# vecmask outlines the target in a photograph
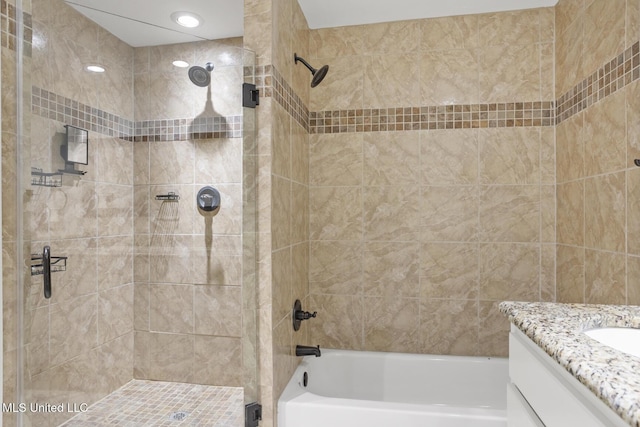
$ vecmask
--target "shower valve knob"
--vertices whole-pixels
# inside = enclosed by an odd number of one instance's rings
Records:
[[[315,318],[317,314],[315,311],[312,313],[304,311],[296,311],[295,314],[295,318],[298,320],[307,320],[311,318]]]

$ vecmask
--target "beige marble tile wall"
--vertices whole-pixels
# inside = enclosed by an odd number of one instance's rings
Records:
[[[80,178],[63,177],[62,187],[28,186],[24,199],[24,260],[32,252],[41,252],[44,244],[51,245],[53,256],[68,256],[67,271],[52,274],[53,296],[48,301],[42,297],[42,276],[31,277],[27,268],[25,274],[27,289],[24,307],[25,319],[25,401],[93,402],[119,387],[131,378],[133,363],[133,148],[131,143],[93,131],[89,135],[89,165],[83,168],[88,173]],[[58,151],[65,130],[58,116],[43,114],[49,106],[30,114],[32,87],[45,91],[58,103],[81,102],[99,110],[125,117],[133,117],[133,103],[131,99],[133,50],[58,0],[39,0],[32,3],[33,12],[25,22],[29,28],[24,35],[34,42],[26,46],[23,70],[25,98],[24,107],[24,181],[30,182],[29,167],[37,167],[48,173],[64,165]],[[5,396],[11,401],[15,384],[15,335],[12,331],[16,326],[15,273],[15,232],[8,228],[5,233],[4,316],[11,318],[5,331]],[[15,150],[5,150],[4,132],[11,127],[3,116],[3,181],[15,183]],[[56,425],[67,418],[67,413],[27,415],[33,425]],[[3,50],[3,89],[15,90],[15,61],[6,61]],[[108,72],[101,76],[90,75],[83,70],[86,63],[97,61],[106,66]],[[5,191],[5,206],[15,206],[16,192]],[[3,214],[3,224],[9,224],[15,216]],[[10,414],[4,421],[12,422]]]
[[[170,135],[166,138],[141,138],[134,143],[135,169],[134,201],[135,257],[135,304],[134,308],[135,348],[134,378],[199,383],[214,385],[242,386],[243,377],[242,318],[242,226],[243,138],[234,137],[186,139],[176,140]],[[135,49],[135,120],[185,119],[238,116],[242,114],[240,87],[243,81],[242,39],[232,39],[222,42],[205,42]],[[210,61],[214,63],[210,88],[197,87],[189,80],[186,69],[178,69],[170,63],[177,58],[201,66]],[[196,206],[196,195],[199,189],[208,185],[217,188],[221,195],[221,208],[215,216],[200,214]],[[154,196],[174,192],[180,196],[180,201],[157,201]]]
[[[509,122],[501,112],[495,128],[444,121],[438,130],[403,126],[401,115],[418,107],[457,105],[466,108],[509,109],[509,103],[553,101],[554,9],[536,9],[523,11],[313,30],[311,34],[311,57],[314,63],[329,63],[332,69],[323,83],[311,92],[310,111],[361,111],[398,115],[392,128],[379,118],[379,132],[337,127],[311,135],[309,168],[310,262],[310,306],[320,314],[311,328],[311,342],[328,348],[468,355],[503,355],[507,354],[506,325],[496,309],[499,300],[554,300],[555,207],[554,134],[553,126],[524,126],[517,120]]]
[[[638,242],[640,191],[639,193],[640,172],[632,161],[640,156],[638,125],[640,117],[640,86],[637,81],[638,51],[637,43],[640,38],[640,1],[575,1],[561,0],[556,8],[557,49],[556,84],[558,97],[576,86],[590,88],[592,83],[587,78],[600,69],[600,73],[591,80],[600,84],[599,101],[593,103],[590,89],[584,96],[587,107],[571,111],[557,126],[557,204],[558,208],[557,231],[557,300],[564,302],[640,304],[640,289],[637,278],[640,256]],[[623,63],[634,68],[633,82],[617,79],[625,76],[628,67],[610,76],[608,67],[601,68],[611,60],[619,57],[627,49]]]
[[[295,345],[310,345],[308,338],[308,322],[304,322],[300,330],[294,331],[292,325],[292,307],[295,300],[300,298],[304,309],[313,311],[308,299],[309,201],[309,139],[308,130],[293,118],[292,111],[277,102],[274,106],[272,160],[272,214],[271,222],[272,238],[272,273],[273,359],[273,386],[274,406],[300,360],[295,354]],[[274,14],[275,26],[273,60],[274,67],[291,89],[302,101],[304,105],[309,105],[311,73],[300,64],[296,65],[293,53],[308,58],[309,28],[297,1],[293,0],[274,1]]]

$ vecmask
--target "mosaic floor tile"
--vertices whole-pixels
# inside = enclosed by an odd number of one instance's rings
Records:
[[[141,380],[133,380],[114,392],[89,407],[87,411],[78,415],[64,423],[60,427],[101,427],[105,426],[150,427],[198,426],[207,427],[240,427],[244,425],[244,412],[243,389],[236,387],[222,387],[192,384]]]

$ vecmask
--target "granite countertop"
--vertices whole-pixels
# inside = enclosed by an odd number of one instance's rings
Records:
[[[501,302],[500,311],[509,317],[510,321],[555,360],[632,426],[640,427],[640,359],[599,343],[580,332],[588,329],[610,326],[640,328],[640,306],[590,305],[535,302]]]

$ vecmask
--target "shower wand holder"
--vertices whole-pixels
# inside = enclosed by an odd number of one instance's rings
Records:
[[[311,318],[315,318],[317,314],[315,311],[312,313],[302,310],[301,303],[299,299],[294,302],[293,313],[292,317],[293,319],[293,325],[294,331],[298,331],[300,328],[302,320],[307,320]]]

